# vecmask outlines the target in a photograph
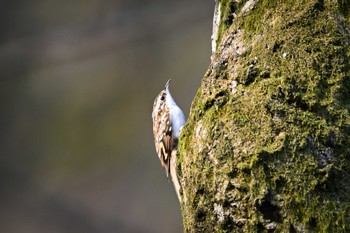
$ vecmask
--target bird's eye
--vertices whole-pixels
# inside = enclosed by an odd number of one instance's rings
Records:
[[[159,99],[164,100],[165,98],[165,96],[161,96],[161,98]]]

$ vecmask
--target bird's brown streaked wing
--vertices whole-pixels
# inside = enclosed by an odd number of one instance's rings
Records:
[[[154,126],[155,145],[157,153],[163,167],[166,171],[167,176],[169,176],[170,170],[170,159],[172,150],[173,142],[172,133],[171,120],[170,113],[168,109],[162,108],[164,109],[160,109],[156,115],[156,119],[154,119],[154,122],[158,122]]]
[[[169,177],[170,169],[170,164],[171,156],[173,145],[172,126],[171,119],[169,111],[166,117],[166,121],[165,128],[163,132],[165,132],[163,137],[162,139],[162,143],[164,146],[164,154],[163,152],[164,157],[164,161],[166,164],[165,171],[166,169],[167,177]]]

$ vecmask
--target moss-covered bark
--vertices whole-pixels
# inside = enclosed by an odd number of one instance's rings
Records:
[[[182,208],[185,232],[350,232],[350,54],[350,0],[333,1],[325,0],[297,0],[289,1],[265,0],[245,1],[221,0],[221,17],[216,53],[193,102],[189,118],[182,132],[179,147],[179,162],[178,169],[183,188],[182,192],[183,198]]]

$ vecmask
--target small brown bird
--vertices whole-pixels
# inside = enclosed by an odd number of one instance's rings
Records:
[[[171,80],[169,79],[165,86],[164,90],[161,91],[156,98],[153,105],[152,117],[153,121],[153,129],[154,139],[156,151],[160,160],[161,164],[165,170],[168,178],[170,173],[176,191],[179,199],[181,202],[179,192],[180,188],[180,184],[177,177],[176,170],[176,153],[180,131],[185,123],[185,119],[184,115],[182,111],[177,105],[173,99],[170,93],[169,88],[169,84]]]

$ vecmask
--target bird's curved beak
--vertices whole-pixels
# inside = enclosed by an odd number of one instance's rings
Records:
[[[171,81],[171,79],[169,79],[165,85],[165,90],[169,88],[168,87]]]

